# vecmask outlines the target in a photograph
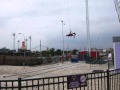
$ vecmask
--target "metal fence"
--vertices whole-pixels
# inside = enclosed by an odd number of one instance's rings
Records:
[[[30,79],[26,79],[18,78],[18,80],[0,80],[0,90],[120,90],[120,69],[116,69],[118,70],[110,70],[109,72],[109,70],[102,72],[91,73],[83,74],[87,76],[87,86],[80,87],[71,89],[68,89],[67,82],[67,76],[60,76],[52,77],[42,78]]]

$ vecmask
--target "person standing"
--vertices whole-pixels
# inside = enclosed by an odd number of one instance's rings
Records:
[[[113,53],[109,52],[108,57],[108,70],[112,64],[112,54]]]

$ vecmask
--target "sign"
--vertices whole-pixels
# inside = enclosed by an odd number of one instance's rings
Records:
[[[115,69],[119,69],[120,67],[120,42],[118,43],[114,43],[114,59]]]
[[[80,87],[87,86],[87,79],[86,75],[82,74],[84,75],[80,74],[82,75],[73,75],[67,76],[67,85],[68,89],[79,88]]]

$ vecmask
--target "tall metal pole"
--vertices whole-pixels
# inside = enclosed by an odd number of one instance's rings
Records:
[[[120,21],[120,5],[119,7],[120,1],[118,0],[113,0],[115,5],[116,10],[118,17],[119,23]]]
[[[29,37],[30,41],[30,52],[31,50],[31,36]]]
[[[18,53],[19,51],[19,44],[20,40],[18,40]]]
[[[63,21],[61,19],[62,25],[62,33],[63,45],[63,61],[64,59],[64,39],[63,28]]]
[[[26,51],[27,49],[27,38],[26,40]]]
[[[67,56],[68,54],[68,42],[65,44],[67,44],[67,48],[66,46],[67,52]]]
[[[87,42],[88,46],[87,44],[87,49],[89,53],[89,57],[90,55],[91,48],[90,41],[90,31],[89,18],[89,13],[88,4],[88,0],[86,0],[86,24],[87,36]]]
[[[15,55],[15,33],[13,33],[13,55]]]
[[[40,42],[40,57],[42,57],[41,46],[41,39]]]

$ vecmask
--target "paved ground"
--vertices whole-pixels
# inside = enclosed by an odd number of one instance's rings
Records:
[[[93,71],[94,70],[107,70],[107,64],[99,65],[100,64],[93,65],[87,64],[83,62],[74,63],[68,62],[64,62],[63,64],[61,63],[52,64],[48,65],[36,66],[30,66],[32,67],[27,66],[23,67],[24,66],[0,66],[0,80],[9,80],[18,79],[19,77],[24,78],[38,78],[45,77],[58,76],[67,75],[76,74],[89,73]]]

